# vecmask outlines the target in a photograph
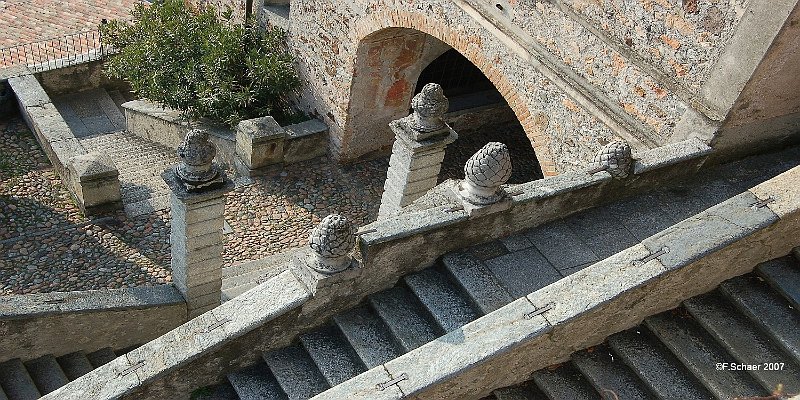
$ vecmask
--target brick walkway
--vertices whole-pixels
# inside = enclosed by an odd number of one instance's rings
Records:
[[[96,30],[102,19],[129,19],[129,12],[139,0],[71,0],[67,1],[47,0],[5,0],[0,3],[0,48],[40,41],[82,31]]]

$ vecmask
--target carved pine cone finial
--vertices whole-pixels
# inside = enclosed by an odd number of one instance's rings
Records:
[[[512,166],[510,154],[508,148],[505,144],[497,142],[490,142],[473,155],[466,163],[464,168],[465,176],[462,196],[468,201],[474,204],[483,205],[494,203],[501,199],[504,195],[500,187],[512,176]]]
[[[412,99],[413,117],[411,122],[412,128],[421,132],[431,132],[443,129],[446,127],[443,117],[449,108],[449,101],[444,95],[442,87],[438,84],[434,83],[430,83],[425,85],[421,91]]]
[[[602,148],[596,155],[593,161],[593,167],[596,169],[603,169],[609,172],[614,178],[623,179],[629,176],[633,162],[631,147],[627,142],[621,141],[613,141]]]
[[[192,184],[200,184],[212,181],[218,174],[218,168],[212,163],[216,154],[216,146],[209,141],[208,131],[197,129],[193,129],[188,132],[183,141],[177,148],[177,154],[181,161],[177,168],[177,174],[179,178],[185,182]]]
[[[325,217],[312,231],[309,237],[309,247],[313,250],[317,257],[309,263],[310,267],[318,271],[326,273],[332,273],[339,272],[347,268],[350,264],[352,259],[349,255],[355,244],[356,237],[354,228],[345,217],[337,214],[332,214]]]

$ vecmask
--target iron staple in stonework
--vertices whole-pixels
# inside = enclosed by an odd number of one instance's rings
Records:
[[[209,326],[205,332],[206,333],[208,333],[220,327],[221,327],[232,320],[229,319],[226,319],[219,321]]]
[[[670,251],[669,247],[665,246],[660,249],[660,250],[645,257],[639,260],[637,260],[633,262],[634,266],[639,266],[643,265],[652,260],[656,259],[661,256],[669,253]]]
[[[141,360],[136,363],[127,368],[126,368],[118,373],[118,376],[125,376],[133,372],[138,369],[142,368],[144,366],[145,362],[144,360]]]
[[[382,391],[391,386],[394,385],[398,384],[400,382],[408,379],[408,375],[405,373],[401,373],[398,377],[386,382],[380,383],[376,385],[376,388]]]
[[[757,202],[750,205],[750,207],[756,209],[765,207],[769,204],[773,203],[777,200],[771,196],[770,196],[763,200],[760,200]]]
[[[543,307],[529,313],[526,313],[524,317],[527,319],[532,319],[537,316],[541,315],[553,309],[554,308],[554,304],[553,303],[549,303]]]

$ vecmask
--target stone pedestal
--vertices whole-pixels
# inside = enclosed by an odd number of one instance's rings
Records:
[[[457,139],[457,134],[448,126],[432,134],[428,134],[425,139],[417,140],[413,139],[417,134],[408,122],[410,116],[393,122],[389,125],[397,137],[394,143],[379,213],[379,218],[385,217],[397,211],[417,199],[436,186],[438,177],[445,154],[446,146]]]
[[[74,192],[83,211],[88,214],[122,208],[119,177],[119,172],[113,161],[108,155],[96,151],[86,154],[73,157],[69,160],[68,168],[74,182]]]
[[[221,304],[223,234],[225,194],[234,188],[233,182],[221,171],[216,183],[197,190],[188,191],[186,184],[177,178],[174,166],[164,171],[162,177],[172,190],[171,201],[172,218],[170,239],[171,247],[173,281],[187,302],[188,317],[193,318]]]

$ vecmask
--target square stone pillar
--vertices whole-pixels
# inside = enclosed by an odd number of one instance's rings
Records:
[[[166,169],[162,176],[172,190],[171,201],[171,232],[170,237],[173,281],[184,297],[187,303],[188,317],[193,318],[221,304],[223,235],[225,194],[235,188],[233,183],[221,170],[214,184],[198,190],[188,191],[186,185],[177,178],[174,167]]]
[[[417,199],[436,186],[438,177],[445,154],[446,146],[457,139],[457,134],[447,126],[436,132],[426,134],[424,139],[413,139],[420,136],[410,125],[408,117],[391,122],[390,127],[396,136],[393,148],[383,194],[379,211],[379,218],[383,218],[395,212]]]

